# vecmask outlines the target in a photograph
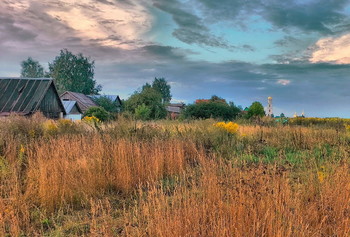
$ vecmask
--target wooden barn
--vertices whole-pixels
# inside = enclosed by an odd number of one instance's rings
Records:
[[[61,100],[66,101],[76,101],[79,107],[84,114],[90,107],[98,106],[91,98],[81,93],[66,91],[60,96]]]
[[[55,119],[62,118],[66,113],[63,105],[60,99],[53,81],[53,79],[47,78],[0,78],[0,116],[7,116],[11,114],[15,114],[27,116],[39,111],[43,113],[46,117]]]

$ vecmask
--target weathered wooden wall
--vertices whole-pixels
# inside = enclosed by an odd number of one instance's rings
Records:
[[[60,118],[60,114],[64,112],[61,105],[60,100],[60,99],[57,94],[56,94],[52,83],[51,85],[47,91],[42,101],[41,102],[39,110],[47,117],[52,118]]]

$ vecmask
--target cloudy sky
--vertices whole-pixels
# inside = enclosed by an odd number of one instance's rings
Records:
[[[275,115],[283,112],[289,116],[304,111],[307,116],[332,117],[330,116],[350,117],[350,0],[166,0],[0,0],[0,76],[20,76],[20,62],[30,56],[37,60],[46,68],[59,53],[60,49],[66,48],[74,53],[81,53],[92,58],[96,62],[95,78],[99,84],[103,84],[103,93],[111,93],[118,94],[125,99],[134,91],[155,77],[165,77],[172,87],[173,100],[190,103],[199,98],[207,98],[215,94],[244,107],[257,100],[266,106],[267,96],[273,96]]]

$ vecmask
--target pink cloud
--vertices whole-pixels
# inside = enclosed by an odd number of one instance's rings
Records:
[[[326,62],[338,64],[349,64],[350,62],[350,34],[345,34],[345,35],[338,37],[330,37],[321,39],[315,43],[316,50],[312,53],[310,60],[310,62],[315,63]]]
[[[284,79],[280,79],[277,81],[277,85],[278,84],[285,86],[290,84],[292,82],[289,80]]]

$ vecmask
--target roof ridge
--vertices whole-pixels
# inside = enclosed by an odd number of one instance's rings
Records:
[[[53,80],[53,78],[43,78],[45,77],[41,78],[34,78],[18,77],[0,77],[0,80]]]

